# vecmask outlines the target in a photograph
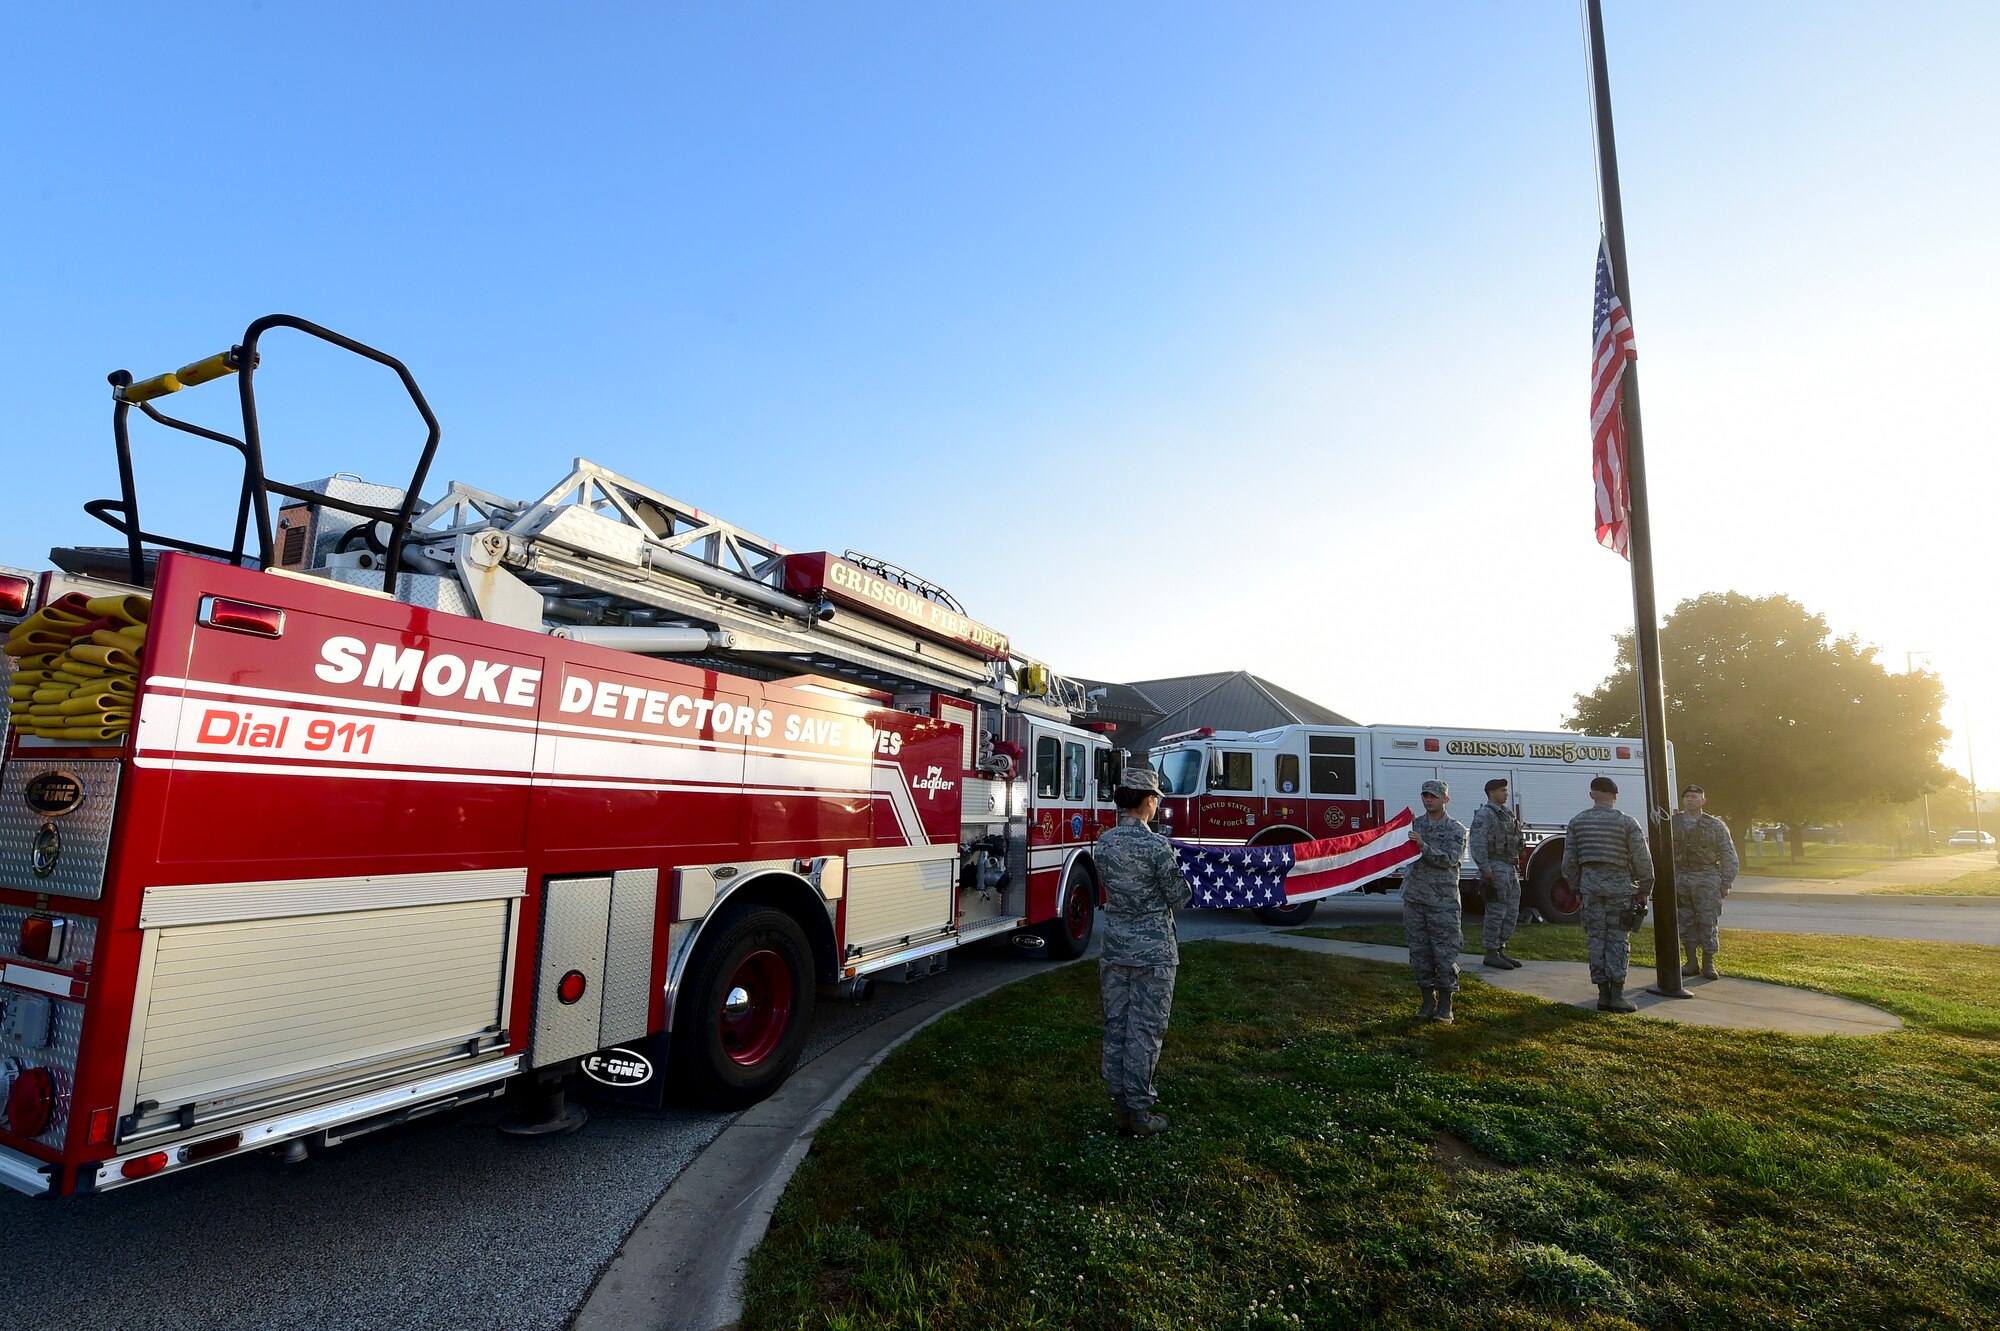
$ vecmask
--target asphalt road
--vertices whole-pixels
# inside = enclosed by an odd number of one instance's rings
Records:
[[[591,1122],[575,1136],[531,1143],[504,1139],[493,1130],[499,1108],[487,1105],[355,1139],[296,1167],[259,1157],[227,1161],[97,1198],[51,1204],[0,1192],[0,1241],[17,1285],[53,1293],[66,1331],[159,1326],[275,1331],[281,1328],[561,1328],[625,1236],[669,1182],[727,1124],[729,1116],[680,1108],[654,1113],[607,1105],[593,1106]],[[2000,943],[2000,907],[1898,898],[1829,901],[1738,896],[1726,906],[1725,924],[1734,927]],[[895,1011],[1003,968],[1026,975],[1046,962],[988,948],[953,957],[948,974],[910,986],[883,985],[861,1005],[822,1004],[807,1051],[810,1057]],[[1400,901],[1392,896],[1343,898],[1321,906],[1314,924],[1400,919]],[[1182,936],[1190,940],[1261,927],[1245,914],[1194,912],[1182,915]]]

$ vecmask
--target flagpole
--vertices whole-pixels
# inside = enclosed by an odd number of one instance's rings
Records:
[[[1651,991],[1670,997],[1691,998],[1683,983],[1672,845],[1672,809],[1674,797],[1668,777],[1666,727],[1650,537],[1650,521],[1637,370],[1636,364],[1628,364],[1624,370],[1622,406],[1626,437],[1629,494],[1628,547],[1633,586],[1635,659],[1646,773],[1646,819],[1655,866],[1654,921],[1657,980]],[[1614,288],[1628,319],[1632,319],[1633,302],[1626,263],[1625,242],[1600,0],[1586,0],[1600,187],[1606,244]]]

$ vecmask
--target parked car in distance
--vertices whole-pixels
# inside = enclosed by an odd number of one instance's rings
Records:
[[[1996,845],[1995,836],[1984,831],[1962,830],[1953,834],[1947,841],[1948,848],[1956,850],[1993,850]]]

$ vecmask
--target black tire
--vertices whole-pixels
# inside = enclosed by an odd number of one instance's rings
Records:
[[[1562,874],[1559,854],[1539,855],[1531,862],[1527,887],[1524,893],[1524,904],[1532,905],[1540,914],[1544,922],[1558,924],[1578,924],[1581,916],[1581,900]]]
[[[1097,912],[1097,890],[1095,880],[1087,869],[1073,869],[1063,889],[1059,916],[1043,923],[1035,931],[1042,937],[1051,958],[1073,960],[1084,955],[1093,939]]]
[[[745,902],[716,921],[681,986],[677,1002],[670,1059],[679,1087],[699,1105],[734,1110],[759,1102],[780,1087],[796,1065],[812,1021],[816,992],[810,945],[800,925],[783,911]],[[743,990],[735,1007],[729,1005],[733,990]]]
[[[1271,906],[1256,908],[1253,912],[1258,920],[1268,925],[1283,927],[1295,927],[1304,923],[1312,917],[1320,903],[1315,901],[1281,906]]]

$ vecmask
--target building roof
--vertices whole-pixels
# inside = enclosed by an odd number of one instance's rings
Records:
[[[1119,741],[1135,754],[1146,751],[1162,736],[1205,726],[1220,730],[1256,731],[1287,724],[1355,725],[1353,720],[1254,674],[1241,670],[1133,682],[1125,687],[1155,704],[1158,716],[1137,728],[1120,727]]]

